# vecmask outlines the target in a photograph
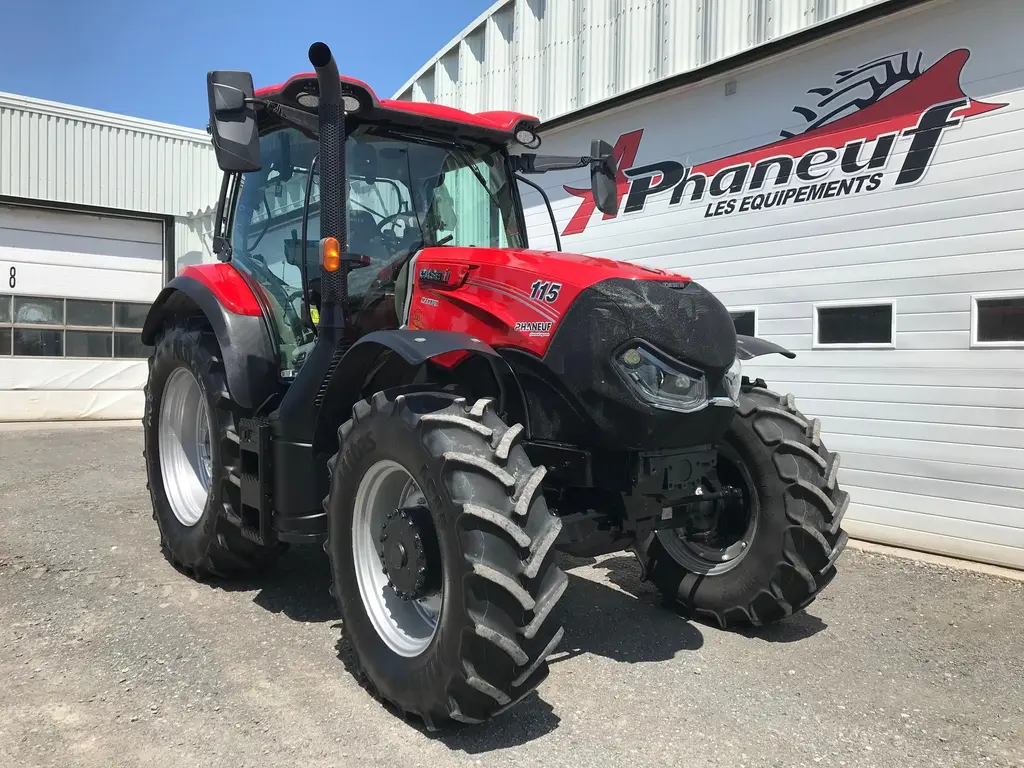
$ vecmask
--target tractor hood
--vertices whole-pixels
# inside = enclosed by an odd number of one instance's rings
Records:
[[[524,249],[505,249],[445,246],[424,249],[420,255],[420,263],[437,261],[446,263],[511,269],[544,276],[552,281],[582,289],[602,280],[612,277],[647,280],[651,279],[664,280],[689,281],[687,277],[662,269],[629,262],[565,252]]]
[[[562,432],[555,424],[566,420],[564,402],[573,401],[602,440],[635,448],[678,447],[685,421],[689,440],[715,433],[732,416],[728,409],[714,408],[702,415],[670,413],[638,398],[621,374],[615,360],[636,341],[662,358],[702,372],[710,398],[725,395],[724,376],[736,358],[736,334],[732,318],[723,304],[702,286],[679,274],[620,261],[559,252],[483,248],[441,247],[422,250],[415,264],[415,286],[408,327],[462,331],[510,353],[525,368],[516,371],[528,384],[531,408],[549,412],[532,414],[537,427],[548,424],[552,435]],[[693,429],[695,421],[708,421],[706,428]]]
[[[412,327],[449,327],[460,322],[454,316],[446,322],[416,322],[416,313],[444,298],[479,318],[487,318],[494,331],[476,327],[452,327],[482,335],[488,343],[523,348],[537,355],[546,355],[555,340],[578,336],[579,342],[617,344],[639,338],[663,350],[668,355],[719,376],[736,358],[736,337],[732,319],[725,307],[708,291],[681,274],[618,260],[552,251],[458,247],[438,247],[421,250],[416,262],[416,284],[427,299],[414,306]]]

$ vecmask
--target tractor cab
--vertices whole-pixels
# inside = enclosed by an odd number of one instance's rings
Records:
[[[509,155],[509,145],[537,148],[536,118],[512,112],[468,113],[440,105],[379,99],[364,82],[342,77],[340,82],[344,112],[344,172],[347,296],[343,312],[350,320],[345,334],[354,339],[373,331],[402,327],[407,317],[412,262],[424,248],[446,246],[523,249],[528,246],[521,201],[515,180],[519,171],[535,171],[537,163]],[[219,206],[217,252],[253,278],[272,312],[282,378],[294,378],[308,357],[317,338],[323,299],[319,245],[322,236],[319,154],[319,84],[316,74],[297,75],[280,85],[254,91],[247,73],[211,72],[209,78],[214,144],[221,167],[228,171]],[[614,168],[600,177],[603,197],[614,196]],[[582,167],[584,158],[561,158],[565,167]],[[239,122],[250,124],[239,139]]]

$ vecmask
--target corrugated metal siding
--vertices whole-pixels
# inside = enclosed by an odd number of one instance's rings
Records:
[[[459,52],[460,58],[459,69],[462,74],[463,95],[462,100],[471,111],[483,111],[486,100],[485,88],[486,88],[485,74],[486,26],[482,26],[466,38],[466,45],[461,46]]]
[[[190,220],[191,212],[207,211],[216,201],[221,177],[209,139],[205,132],[0,92],[0,195],[40,201],[90,206],[175,217],[175,261],[195,259],[197,253],[204,253],[209,261],[209,238],[202,235],[208,223]]]
[[[513,97],[513,83],[515,78],[514,55],[512,47],[515,26],[513,6],[507,5],[494,13],[485,23],[485,54],[482,58],[486,65],[482,67],[482,76],[487,84],[484,96],[484,104],[511,104]]]
[[[175,254],[174,271],[178,272],[185,266],[216,261],[212,248],[214,213],[210,213],[174,218],[174,236]]]
[[[471,111],[512,108],[548,120],[661,79],[696,69],[830,19],[886,0],[514,0],[502,0],[439,52],[396,94],[396,98],[442,103]]]
[[[169,215],[183,215],[215,201],[220,175],[208,137],[204,132],[147,122],[9,94],[0,94],[0,195]]]

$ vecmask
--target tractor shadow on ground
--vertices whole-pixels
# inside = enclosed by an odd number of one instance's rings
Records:
[[[549,703],[545,701],[534,690],[509,711],[486,723],[474,725],[451,724],[441,731],[429,732],[421,720],[415,717],[406,718],[407,725],[429,739],[438,741],[454,751],[462,751],[468,754],[479,754],[520,746],[553,732],[559,725],[561,721]],[[347,670],[366,692],[370,696],[375,695],[360,673],[351,647],[339,622],[334,626],[341,634],[336,646],[337,654]],[[403,718],[404,714],[378,699],[378,704],[393,716]]]
[[[675,613],[662,607],[659,595],[653,587],[640,581],[639,567],[633,556],[616,556],[599,561],[560,555],[560,567],[570,575],[570,585],[562,604],[565,623],[565,636],[559,650],[551,659],[552,665],[586,653],[625,663],[644,663],[669,661],[682,652],[699,650],[705,641],[698,626]],[[611,586],[579,574],[581,567],[588,567],[605,575]]]
[[[809,614],[804,610],[776,623],[760,627],[754,627],[738,631],[742,636],[771,643],[788,643],[806,640],[824,630],[829,626],[817,616]]]
[[[282,556],[274,568],[262,576],[251,580],[217,583],[218,588],[231,592],[256,592],[252,601],[269,612],[284,615],[297,622],[310,623],[321,623],[340,620],[340,612],[336,602],[329,592],[330,575],[328,558],[318,547],[291,548]]]
[[[668,662],[682,653],[701,649],[707,628],[692,622],[663,607],[660,596],[653,586],[640,580],[640,569],[633,555],[615,556],[599,560],[559,555],[559,564],[570,577],[570,585],[560,604],[566,633],[558,649],[549,659],[552,677],[558,676],[558,666],[586,653],[625,664]],[[336,602],[328,591],[330,578],[328,558],[317,548],[294,548],[282,556],[277,566],[263,577],[247,582],[220,583],[216,586],[231,592],[254,592],[253,602],[266,610],[303,623],[330,623],[339,633],[335,651],[349,673],[365,687],[355,665],[353,653],[344,632]],[[470,754],[480,754],[527,744],[557,729],[562,719],[542,697],[544,685],[508,712],[488,723],[427,733],[418,719],[410,719],[408,725],[452,749]],[[802,613],[778,624],[743,633],[770,642],[789,642],[809,637],[826,627],[819,619]]]
[[[669,607],[663,605],[660,595],[652,585],[641,581],[639,564],[633,556],[618,556],[597,562],[592,559],[574,561],[583,564],[607,571],[608,580],[626,592],[636,597],[638,601],[648,603],[669,616],[675,615]],[[791,616],[769,625],[736,630],[737,634],[752,639],[757,639],[772,643],[786,643],[802,641],[810,638],[827,628],[827,623],[803,609]],[[700,623],[701,627],[710,632],[722,631],[717,627]],[[563,568],[567,570],[570,566],[563,562]],[[694,625],[687,624],[695,631]]]
[[[639,582],[639,568],[632,569],[638,595],[625,592],[574,572],[584,566],[595,565],[593,560],[559,555],[559,564],[570,576],[569,587],[560,604],[565,631],[561,645],[549,659],[551,678],[557,678],[559,665],[580,656],[588,654],[627,664],[670,661],[680,653],[698,650],[703,644],[703,636],[695,626],[681,617],[660,607],[656,593]],[[489,723],[442,732],[432,735],[451,749],[474,755],[521,745],[539,738],[556,729],[562,720],[549,704],[542,699],[545,683],[513,709]],[[603,561],[597,566],[627,573],[636,559],[623,557]]]

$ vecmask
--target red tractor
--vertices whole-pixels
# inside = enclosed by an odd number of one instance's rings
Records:
[[[738,336],[726,307],[700,285],[679,274],[611,260],[529,249],[517,181],[533,185],[523,174],[589,167],[596,206],[608,215],[617,212],[617,172],[609,145],[595,141],[588,157],[548,157],[520,151],[539,147],[536,118],[510,112],[467,113],[445,106],[380,99],[362,82],[340,77],[329,47],[316,42],[308,53],[315,72],[257,92],[246,72],[216,71],[207,75],[212,137],[223,178],[213,241],[220,263],[185,268],[157,297],[142,337],[152,347],[144,418],[147,473],[162,549],[172,563],[194,577],[250,577],[267,569],[287,545],[320,544],[327,554],[346,636],[371,689],[402,713],[420,716],[428,728],[485,721],[520,700],[548,676],[547,660],[564,635],[556,607],[569,585],[555,552],[587,557],[630,549],[669,604],[686,615],[726,629],[774,622],[808,605],[836,574],[835,562],[847,539],[840,526],[849,496],[837,486],[838,457],[823,446],[817,421],[801,415],[793,400],[741,375],[741,359],[789,351],[757,338]]]

